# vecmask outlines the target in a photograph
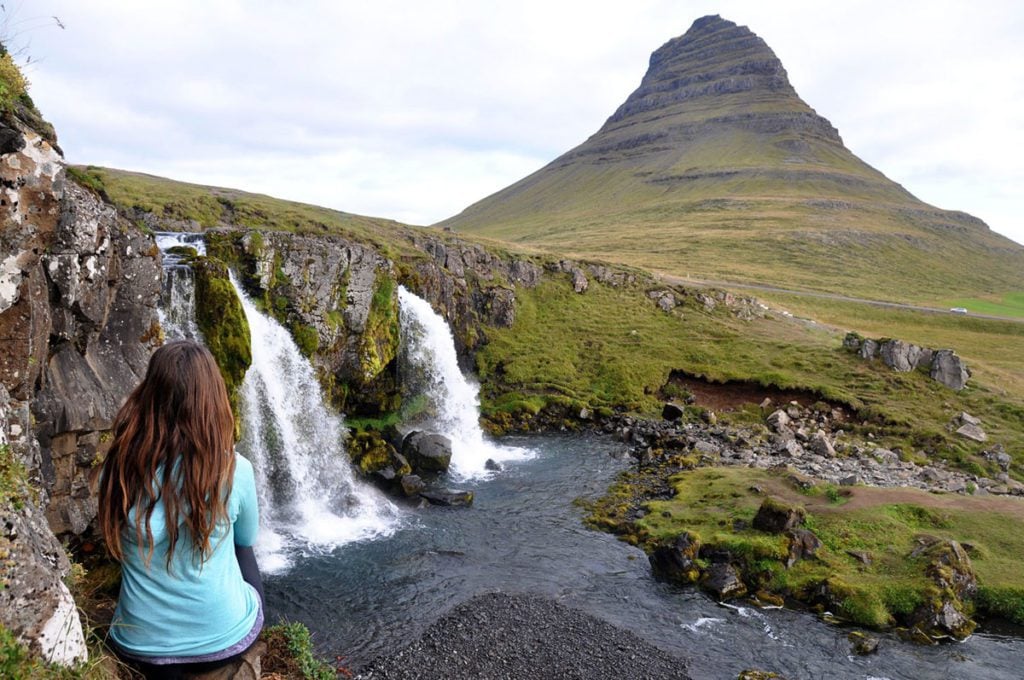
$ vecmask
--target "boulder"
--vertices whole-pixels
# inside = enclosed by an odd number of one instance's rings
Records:
[[[434,505],[453,507],[467,507],[473,504],[474,495],[472,491],[455,490],[447,489],[440,489],[436,490],[425,490],[420,492],[419,496]]]
[[[862,655],[868,655],[876,652],[879,645],[879,639],[875,637],[859,631],[853,631],[848,635],[848,639],[851,643],[851,649],[855,654]]]
[[[861,345],[859,352],[861,358],[869,360],[874,358],[878,355],[879,349],[879,344],[877,341],[869,339],[865,339]]]
[[[818,431],[811,439],[808,444],[808,448],[819,455],[831,458],[836,456],[836,452],[833,445],[823,431]]]
[[[652,570],[657,574],[678,582],[691,583],[697,581],[700,575],[700,571],[696,561],[700,547],[700,541],[687,532],[678,535],[670,545],[660,546],[654,549],[649,558]]]
[[[897,372],[909,372],[916,368],[922,356],[922,347],[900,340],[890,339],[881,343],[879,350],[882,362]]]
[[[734,566],[729,563],[722,562],[712,564],[707,570],[701,583],[702,587],[711,593],[719,600],[725,600],[741,597],[747,593],[747,589]]]
[[[400,484],[405,495],[410,497],[415,496],[425,489],[425,483],[418,475],[408,474],[401,477]]]
[[[805,512],[802,508],[787,505],[773,498],[769,497],[764,500],[753,520],[752,526],[756,529],[775,534],[783,533],[797,528],[803,523]]]
[[[964,600],[972,599],[977,594],[977,582],[970,559],[963,547],[956,541],[945,539],[927,538],[911,554],[913,558],[923,556],[929,560],[924,572],[935,582],[936,590],[909,617],[909,627],[919,638],[932,640],[941,639],[963,640],[972,633],[976,625],[965,613]]]
[[[450,465],[452,453],[451,441],[444,435],[414,431],[407,435],[403,441],[401,453],[406,457],[413,468],[418,471],[443,472],[447,470]]]
[[[486,470],[491,471],[500,471],[503,469],[502,465],[493,459],[487,459],[484,466]]]
[[[814,533],[807,529],[803,528],[795,528],[789,532],[789,549],[786,563],[786,567],[790,568],[798,561],[815,557],[817,552],[821,548],[823,544]]]
[[[958,355],[950,349],[936,351],[933,357],[930,374],[933,379],[957,391],[962,390],[965,386],[971,374],[969,370]]]
[[[781,432],[790,422],[790,416],[784,411],[780,409],[770,414],[766,419],[767,425],[777,432]]]
[[[671,422],[681,419],[684,413],[683,408],[671,402],[666,402],[663,407],[662,414],[663,419]]]
[[[864,340],[862,336],[855,332],[848,332],[844,338],[843,343],[843,347],[851,351],[856,352],[860,350]]]
[[[979,426],[971,423],[967,423],[956,429],[956,434],[962,437],[979,443],[987,441],[988,437],[984,430]]]

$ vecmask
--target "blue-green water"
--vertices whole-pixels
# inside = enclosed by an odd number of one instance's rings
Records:
[[[346,656],[345,663],[355,670],[378,655],[396,651],[449,609],[476,594],[492,591],[540,593],[609,621],[688,661],[688,673],[695,678],[734,678],[745,668],[769,669],[790,678],[885,678],[898,679],[961,678],[1006,679],[1024,677],[1024,641],[1015,629],[1001,633],[983,629],[964,643],[921,648],[884,635],[878,653],[864,658],[851,655],[846,629],[824,624],[810,613],[782,610],[759,610],[746,605],[722,607],[692,588],[680,588],[653,579],[644,552],[603,533],[585,528],[573,498],[599,496],[625,464],[621,444],[594,435],[541,435],[506,439],[502,443],[533,448],[536,457],[511,464],[491,478],[458,485],[477,494],[473,508],[409,508],[399,529],[390,536],[344,545],[326,553],[294,555],[290,571],[266,577],[269,621],[282,617],[307,623],[323,656]]]

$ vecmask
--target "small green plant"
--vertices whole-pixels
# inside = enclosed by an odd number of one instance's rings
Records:
[[[3,51],[0,55],[0,111],[5,112],[11,111],[18,100],[27,93],[29,83],[24,77],[11,55],[0,47]]]
[[[334,680],[337,674],[331,666],[314,656],[310,632],[304,624],[296,622],[278,624],[264,629],[261,636],[268,646],[268,651],[264,658],[263,669],[265,673],[278,673],[282,675],[292,675],[297,673],[308,680]]]
[[[9,444],[2,444],[0,448],[0,505],[11,504],[15,510],[20,510],[24,507],[27,472],[23,464],[16,458]]]

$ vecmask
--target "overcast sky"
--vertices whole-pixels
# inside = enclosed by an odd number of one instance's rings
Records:
[[[994,229],[1024,244],[1024,4],[1017,0],[974,2],[813,2],[617,0],[480,2],[453,0],[388,1],[98,0],[7,0],[7,40],[33,59],[27,70],[36,104],[56,127],[68,161],[138,170],[183,180],[234,187],[417,224],[434,223],[535,170],[594,133],[642,79],[651,52],[705,14],[719,14],[760,34],[780,57],[799,95],[838,128],[849,149],[921,198],[942,208],[963,210],[982,218]]]

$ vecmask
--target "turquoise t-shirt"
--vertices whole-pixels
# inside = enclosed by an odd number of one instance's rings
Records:
[[[195,560],[187,532],[180,532],[169,572],[166,565],[167,541],[164,504],[157,501],[150,523],[154,537],[154,550],[148,568],[135,540],[134,529],[126,531],[120,595],[110,631],[115,642],[127,652],[140,657],[187,657],[208,654],[224,650],[243,639],[255,624],[259,611],[259,595],[243,579],[234,551],[234,545],[251,546],[256,540],[259,522],[254,473],[250,462],[237,454],[232,490],[227,503],[228,522],[220,522],[210,537],[213,553],[201,565]],[[134,510],[127,526],[134,527]]]

